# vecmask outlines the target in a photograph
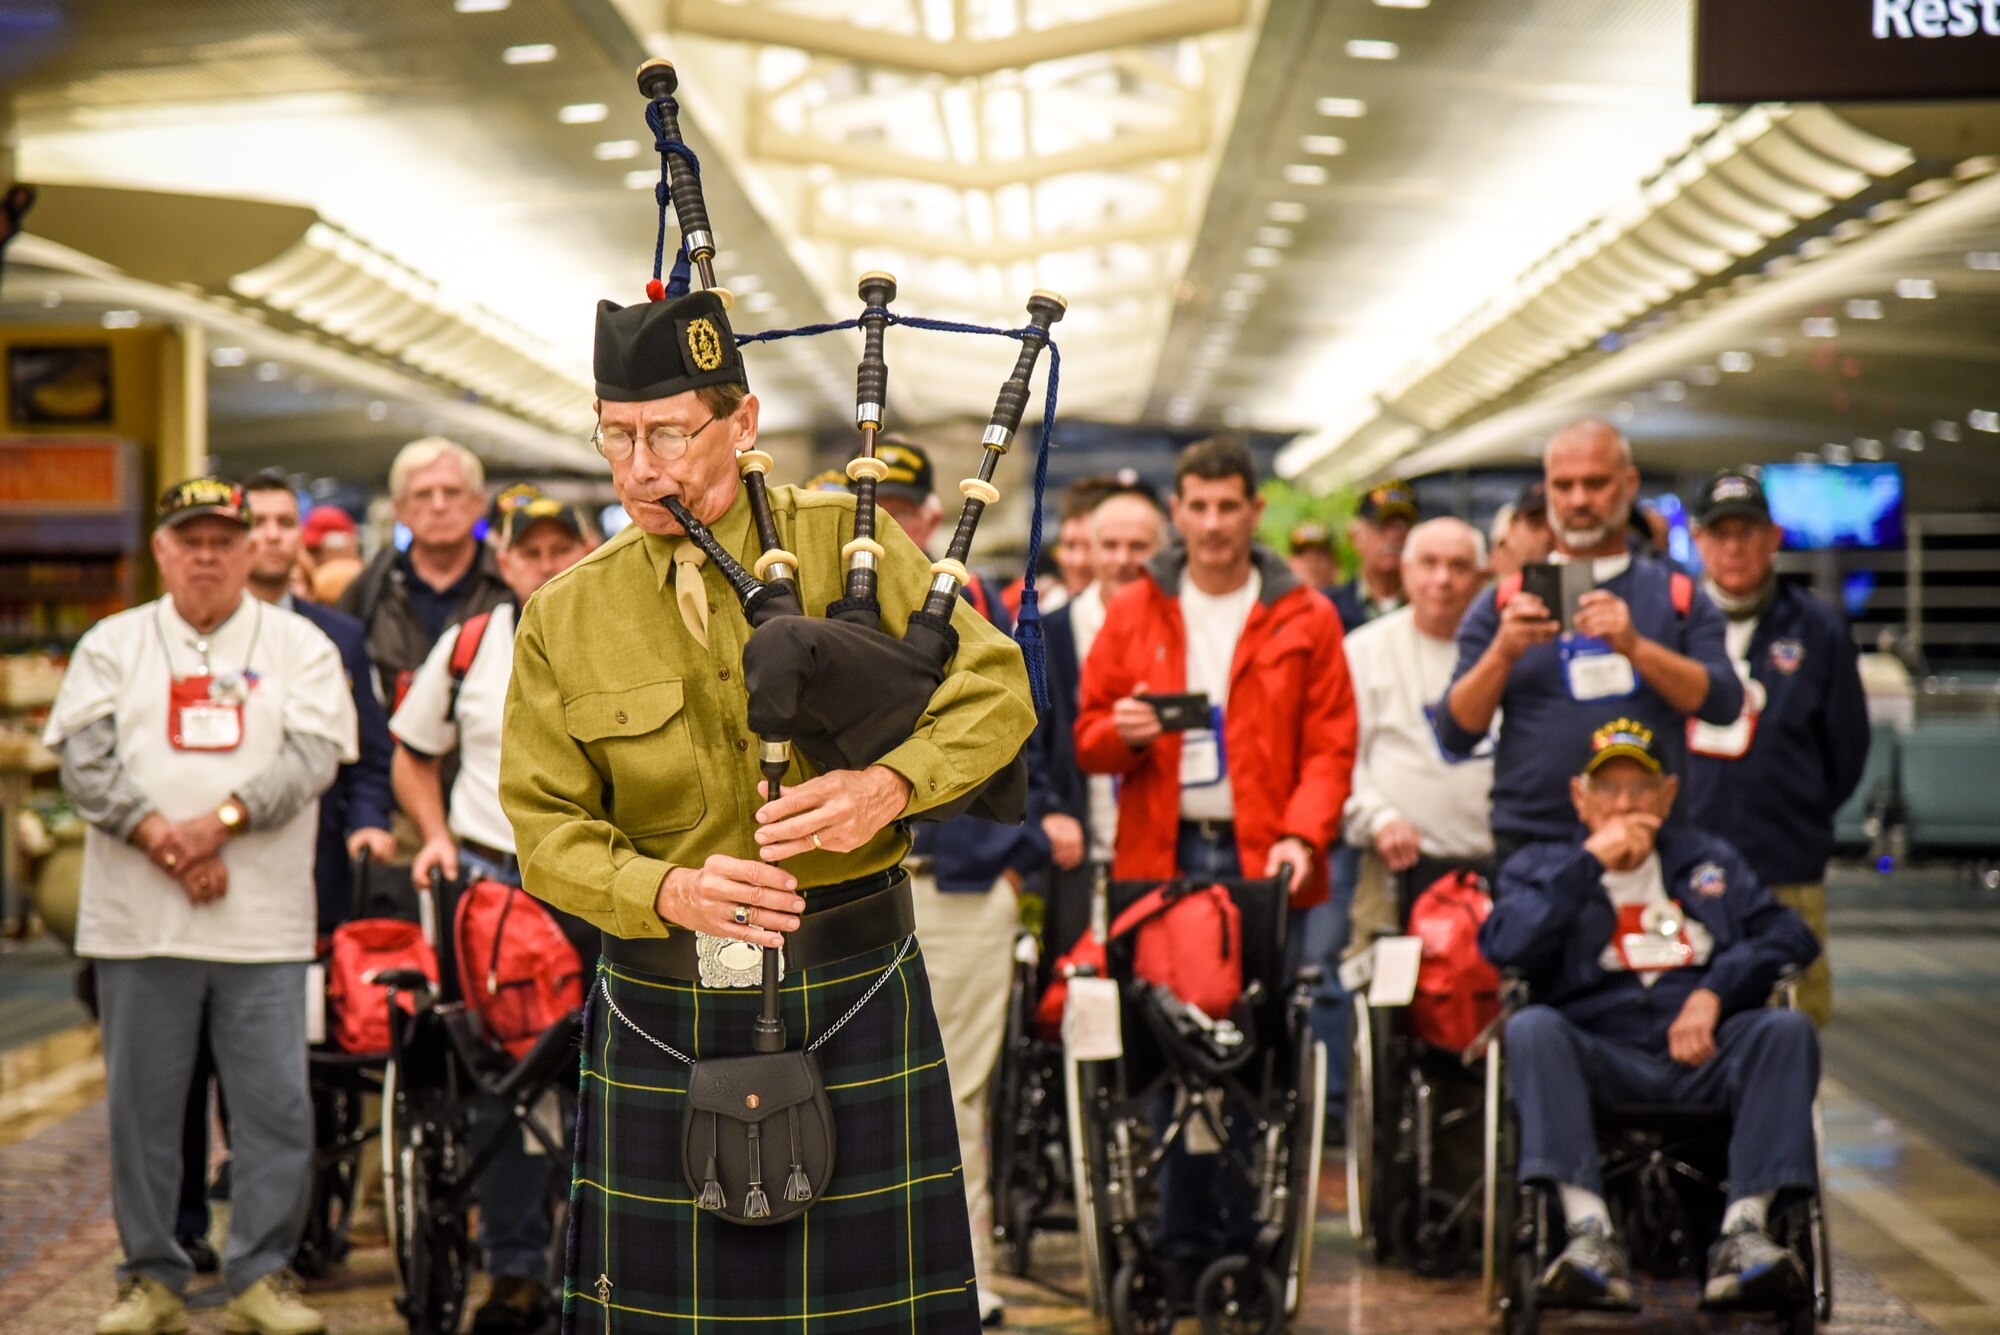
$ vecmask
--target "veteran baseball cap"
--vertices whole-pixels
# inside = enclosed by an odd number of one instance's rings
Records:
[[[537,492],[534,496],[518,498],[503,514],[499,531],[499,542],[502,548],[511,549],[524,539],[536,524],[547,521],[558,524],[578,541],[586,544],[590,541],[588,524],[578,507]]]
[[[802,485],[802,489],[808,491],[845,492],[850,490],[850,484],[845,472],[839,469],[826,469],[809,477]]]
[[[1771,514],[1766,496],[1757,478],[1749,472],[1741,470],[1725,470],[1715,475],[1701,492],[1696,509],[1696,520],[1705,527],[1730,516],[1742,516],[1766,523],[1771,522]]]
[[[888,437],[877,447],[876,455],[889,469],[877,485],[877,494],[921,503],[933,496],[935,489],[934,467],[928,454],[920,445],[901,437]]]
[[[313,507],[304,520],[302,527],[303,545],[317,556],[327,551],[335,552],[352,551],[357,545],[357,527],[353,518],[337,505],[321,504]]]
[[[1381,524],[1397,518],[1405,519],[1413,524],[1419,520],[1420,514],[1414,490],[1405,482],[1393,479],[1374,486],[1362,497],[1357,510],[1358,517],[1370,523]]]
[[[1656,776],[1662,772],[1662,764],[1656,747],[1654,732],[1650,727],[1633,719],[1621,717],[1604,724],[1593,732],[1583,770],[1584,775],[1594,774],[1603,764],[1615,759],[1631,759]]]
[[[594,355],[595,392],[603,401],[632,402],[655,400],[714,385],[733,384],[748,386],[744,365],[720,297],[711,290],[621,308],[609,300],[598,303]]]
[[[249,529],[253,521],[241,485],[210,476],[186,480],[168,488],[159,499],[156,514],[158,528],[174,527],[196,518],[207,516],[228,519]]]
[[[1332,536],[1325,526],[1315,521],[1307,520],[1294,525],[1288,536],[1289,552],[1294,553],[1308,549],[1331,551],[1333,546]]]

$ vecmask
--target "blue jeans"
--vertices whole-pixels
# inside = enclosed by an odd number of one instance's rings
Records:
[[[1362,852],[1341,842],[1331,849],[1328,866],[1330,891],[1328,901],[1304,912],[1303,961],[1320,965],[1324,976],[1314,989],[1310,1023],[1314,1036],[1326,1045],[1327,1118],[1343,1117],[1347,1090],[1352,1002],[1338,978],[1339,964],[1352,936],[1351,914]]]
[[[1819,1077],[1819,1047],[1812,1021],[1801,1011],[1762,1008],[1737,1013],[1717,1026],[1715,1056],[1699,1067],[1684,1066],[1668,1056],[1586,1033],[1551,1006],[1530,1005],[1509,1019],[1503,1041],[1513,1098],[1521,1121],[1520,1180],[1563,1183],[1602,1195],[1603,1185],[1591,1111],[1593,1102],[1728,1108],[1732,1121],[1727,1167],[1732,1199],[1813,1186],[1818,1176],[1811,1109]]]
[[[470,1119],[471,1145],[476,1152],[497,1135],[501,1147],[479,1177],[480,1239],[488,1275],[550,1280],[551,1218],[547,1207],[551,1174],[567,1167],[544,1156],[527,1153],[525,1131],[510,1123],[510,1109],[506,1101],[484,1095],[474,1101]],[[461,877],[467,881],[489,879],[519,887],[518,867],[501,865],[461,845],[459,852]],[[562,1139],[562,1128],[552,1128]]]

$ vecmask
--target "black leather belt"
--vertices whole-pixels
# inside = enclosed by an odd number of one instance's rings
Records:
[[[498,849],[470,839],[460,838],[458,841],[461,846],[490,863],[500,867],[511,873],[518,873],[518,862],[514,851]]]
[[[901,942],[915,931],[915,914],[907,873],[900,866],[876,875],[805,891],[806,906],[798,929],[787,936],[784,960],[788,974],[818,968]],[[699,981],[695,932],[676,927],[664,938],[626,939],[604,934],[601,952],[608,961],[644,973],[689,982]]]

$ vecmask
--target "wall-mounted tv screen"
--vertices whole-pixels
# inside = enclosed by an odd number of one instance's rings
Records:
[[[1783,528],[1787,545],[1795,549],[1899,547],[1904,543],[1902,474],[1895,463],[1815,464],[1815,463],[1769,464],[1762,469],[1761,480],[1775,521]]]

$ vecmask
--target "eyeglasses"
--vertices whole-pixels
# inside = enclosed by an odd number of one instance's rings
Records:
[[[721,416],[713,413],[708,420],[687,433],[668,426],[655,427],[647,436],[648,447],[655,458],[662,462],[675,462],[685,455],[693,439]],[[623,462],[632,456],[637,443],[631,433],[619,427],[606,428],[601,423],[592,438],[592,443],[601,455],[611,462]]]
[[[1596,776],[1587,776],[1584,787],[1593,795],[1614,801],[1622,800],[1641,801],[1650,800],[1664,788],[1665,779],[1659,777],[1623,782],[1608,781]]]

